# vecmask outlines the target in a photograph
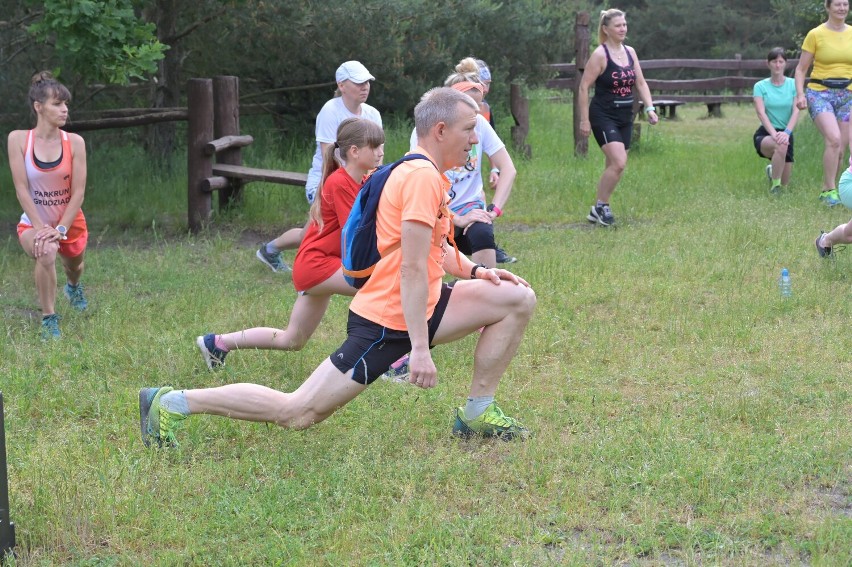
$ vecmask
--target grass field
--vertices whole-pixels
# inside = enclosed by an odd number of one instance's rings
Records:
[[[763,170],[749,139],[757,123],[752,108],[726,105],[723,119],[705,119],[702,105],[682,107],[680,119],[645,128],[613,201],[618,229],[593,229],[584,221],[604,159],[593,142],[587,160],[573,157],[569,105],[550,102],[545,92],[531,100],[533,160],[518,160],[519,178],[498,230],[498,241],[520,261],[511,267],[533,284],[539,298],[537,313],[497,395],[501,406],[536,433],[527,443],[458,441],[450,436],[451,414],[467,395],[475,336],[434,350],[440,384],[430,392],[381,381],[329,420],[303,433],[200,415],[186,420],[177,450],[145,450],[138,435],[138,388],[166,384],[184,388],[247,381],[293,390],[344,338],[347,299],[336,298],[314,339],[299,353],[238,352],[219,373],[207,372],[193,343],[197,334],[285,324],[295,296],[288,277],[271,273],[254,258],[255,243],[304,218],[305,205],[298,189],[259,185],[247,188],[245,208],[222,216],[199,238],[182,235],[186,187],[181,171],[160,178],[133,155],[112,180],[102,174],[123,152],[93,142],[87,212],[92,232],[85,277],[91,309],[77,316],[59,298],[63,340],[53,345],[40,342],[30,263],[11,234],[0,242],[0,305],[4,313],[0,360],[0,387],[5,397],[12,520],[17,524],[18,556],[10,565],[852,565],[852,249],[827,262],[818,258],[812,243],[818,232],[849,220],[850,211],[817,204],[822,144],[807,116],[797,131],[797,164],[789,193],[770,199]],[[261,145],[245,158],[249,165],[307,170],[307,151],[282,159]],[[3,226],[12,227],[18,210],[6,176],[2,178]],[[399,155],[409,132],[401,125],[389,133],[388,158]],[[793,298],[781,299],[776,281],[783,266],[792,273]]]

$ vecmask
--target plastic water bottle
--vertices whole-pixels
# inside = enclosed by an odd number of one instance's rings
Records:
[[[779,285],[781,296],[784,298],[788,298],[792,296],[792,288],[790,276],[787,268],[783,268],[781,271],[781,275],[779,281]]]

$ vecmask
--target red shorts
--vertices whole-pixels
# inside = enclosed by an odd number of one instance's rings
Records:
[[[88,232],[86,228],[71,242],[60,240],[59,243],[59,249],[58,251],[61,256],[72,258],[80,256],[85,250],[88,239]],[[26,231],[34,228],[30,225],[25,223],[19,223],[17,226],[17,232],[20,240],[21,235]]]
[[[340,256],[326,255],[316,250],[303,251],[300,249],[293,263],[292,278],[293,284],[297,291],[306,291],[327,280],[334,275],[337,270],[341,267],[341,261]]]

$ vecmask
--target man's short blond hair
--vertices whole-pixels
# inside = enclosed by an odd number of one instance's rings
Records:
[[[463,103],[475,112],[479,111],[478,106],[474,100],[466,94],[447,87],[435,87],[424,94],[414,110],[415,127],[418,138],[425,139],[432,128],[440,122],[450,125],[454,124],[459,118],[459,103]]]

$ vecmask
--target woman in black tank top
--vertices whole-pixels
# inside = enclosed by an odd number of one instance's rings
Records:
[[[626,166],[632,133],[634,95],[638,94],[644,104],[649,123],[655,125],[658,121],[650,91],[644,79],[638,59],[634,50],[623,43],[627,32],[626,16],[621,10],[611,9],[602,11],[598,32],[600,44],[592,53],[586,65],[580,84],[577,100],[581,114],[580,131],[585,137],[592,133],[607,158],[605,168],[597,186],[596,204],[591,207],[587,221],[610,227],[615,221],[609,202]],[[588,93],[594,83],[595,93],[590,105]]]

